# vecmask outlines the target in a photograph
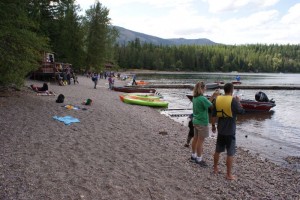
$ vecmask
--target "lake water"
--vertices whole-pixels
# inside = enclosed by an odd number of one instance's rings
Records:
[[[299,121],[300,107],[300,90],[262,90],[270,98],[275,100],[276,106],[272,108],[270,112],[260,113],[248,113],[244,115],[240,115],[237,120],[237,145],[249,150],[253,153],[258,154],[262,159],[266,158],[284,166],[289,167],[300,171],[300,125]],[[137,79],[146,81],[151,83],[162,84],[194,84],[198,81],[204,81],[207,83],[221,80],[227,82],[234,81],[237,74],[231,73],[175,73],[171,74],[167,73],[159,74],[138,74]],[[176,121],[187,125],[187,114],[192,113],[192,104],[186,96],[188,94],[192,94],[192,91],[188,89],[157,89],[169,103],[168,110],[162,112]],[[300,74],[262,74],[240,73],[242,84],[257,85],[300,85]],[[239,95],[244,99],[255,99],[255,94],[259,90],[239,90]],[[294,159],[291,163],[287,163],[287,156]],[[206,94],[212,94],[213,90],[208,90]]]

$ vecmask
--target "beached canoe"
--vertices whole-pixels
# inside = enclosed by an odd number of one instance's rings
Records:
[[[274,101],[262,102],[257,101],[253,100],[245,99],[241,99],[240,102],[242,106],[245,110],[247,112],[258,112],[256,111],[265,112],[270,111],[270,109],[276,106],[275,102]],[[186,95],[192,102],[193,97],[192,95]],[[210,96],[207,96],[207,98],[210,98]]]
[[[114,92],[115,91],[129,93],[155,93],[156,91],[156,89],[149,88],[145,88],[131,87],[113,87]]]
[[[125,103],[139,105],[145,106],[158,107],[168,107],[168,102],[160,100],[161,99],[139,99],[141,98],[137,96],[125,95],[120,95],[120,100],[124,102]]]

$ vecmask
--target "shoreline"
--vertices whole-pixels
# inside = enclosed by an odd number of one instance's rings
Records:
[[[215,139],[210,138],[205,141],[204,156],[210,168],[202,168],[189,161],[190,149],[183,147],[188,132],[188,128],[159,113],[158,110],[152,108],[125,104],[119,100],[118,92],[108,90],[107,80],[100,79],[97,89],[93,89],[93,83],[89,78],[78,76],[79,85],[61,86],[49,84],[50,91],[56,92],[56,96],[38,96],[26,87],[20,92],[13,92],[7,97],[0,97],[0,122],[1,126],[0,141],[0,199],[224,199],[300,199],[299,179],[300,173],[277,165],[267,160],[262,160],[239,147],[232,171],[238,176],[238,181],[227,181],[224,177],[226,168],[224,162],[225,154],[221,154],[219,167],[223,174],[213,175],[212,170],[212,157],[215,145]],[[52,119],[53,115],[62,116],[69,115],[77,118],[81,121],[67,126],[62,123]],[[88,110],[68,110],[62,107],[66,104],[78,105]],[[55,103],[58,94],[65,94],[65,99],[64,105]],[[93,99],[93,104],[88,107],[80,104],[88,98]],[[35,84],[42,85],[40,81],[27,80],[25,85]],[[116,80],[116,86],[124,85],[124,81]]]

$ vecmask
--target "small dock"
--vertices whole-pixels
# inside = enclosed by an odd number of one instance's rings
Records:
[[[262,90],[260,89],[267,90],[300,90],[300,85],[245,85],[241,84],[239,85],[234,85],[234,88],[237,89],[245,89]],[[148,84],[150,85],[136,86],[132,86],[132,87],[151,88],[156,88],[175,89],[188,89],[193,90],[194,86],[195,85],[187,84]],[[220,84],[218,88],[223,89],[224,85],[225,84]],[[213,89],[207,89],[210,90],[215,90]]]

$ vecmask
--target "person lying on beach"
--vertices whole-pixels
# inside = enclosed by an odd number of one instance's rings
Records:
[[[30,86],[34,91],[39,92],[44,92],[48,91],[48,84],[46,83],[44,83],[42,87],[38,87],[34,85],[30,85]]]

